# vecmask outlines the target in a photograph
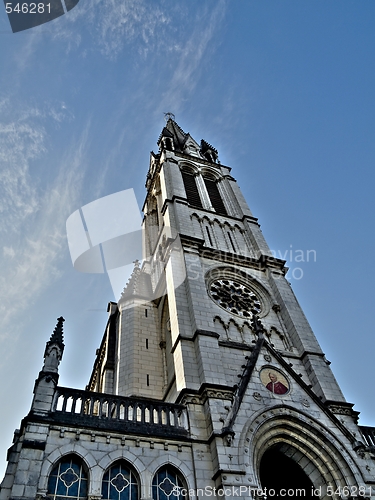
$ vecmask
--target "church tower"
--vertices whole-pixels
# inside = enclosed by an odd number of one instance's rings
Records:
[[[159,151],[151,154],[146,181],[143,227],[143,259],[137,262],[118,303],[108,303],[109,317],[86,390],[58,387],[58,366],[64,350],[61,317],[46,348],[44,366],[37,379],[30,413],[24,418],[8,453],[8,468],[1,487],[0,500],[29,500],[37,498],[89,500],[169,500],[210,496],[254,498],[272,496],[339,497],[370,497],[375,486],[375,429],[356,425],[358,414],[345,399],[286,277],[285,262],[274,257],[228,166],[220,164],[218,150],[203,139],[199,144],[179,127],[171,113],[157,143]]]

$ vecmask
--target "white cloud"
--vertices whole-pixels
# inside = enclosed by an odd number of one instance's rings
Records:
[[[66,54],[81,47],[81,57],[85,57],[90,53],[99,51],[107,58],[115,60],[124,49],[142,58],[156,54],[165,56],[165,62],[174,55],[178,57],[178,66],[172,83],[175,89],[181,84],[185,85],[187,80],[195,70],[207,48],[208,43],[222,20],[225,12],[226,0],[221,0],[207,4],[176,2],[167,2],[151,0],[92,0],[88,2],[81,2],[73,9],[58,19],[33,29],[32,36],[27,38],[22,52],[26,54],[17,65],[21,71],[33,62],[32,55],[46,35],[51,39],[63,43]]]
[[[12,258],[14,258],[15,255],[15,251],[12,246],[8,247],[4,246],[3,249],[3,255]]]
[[[102,49],[103,53],[111,58],[115,58],[119,52],[123,49],[124,45],[132,41],[137,41],[137,50],[144,55],[146,55],[151,46],[155,47],[154,43],[158,32],[160,33],[164,26],[170,24],[170,17],[155,3],[152,4],[143,0],[129,0],[125,2],[122,0],[110,0],[98,1],[94,2],[95,10],[91,8],[91,13],[96,16],[91,18],[91,22],[95,24],[96,35],[98,34],[98,42]]]
[[[38,29],[40,33],[48,33],[52,39],[64,42],[66,52],[70,52],[74,48],[81,46],[83,41],[89,36],[89,42],[90,50],[95,50],[99,47],[100,51],[108,58],[115,59],[125,46],[131,42],[137,42],[137,52],[146,56],[150,48],[155,48],[155,39],[159,35],[162,28],[170,22],[169,16],[152,0],[93,0],[88,3],[82,2],[57,21],[45,25]],[[88,48],[84,48],[82,54],[86,55]],[[81,23],[78,31],[77,24]]]
[[[21,124],[20,120],[6,126],[0,124],[0,130],[4,131],[6,150],[2,157],[5,167],[0,175],[5,182],[4,197],[1,207],[6,221],[0,228],[3,232],[3,239],[7,240],[3,248],[3,261],[0,265],[3,270],[0,280],[0,331],[9,332],[8,326],[19,311],[27,309],[50,284],[60,276],[60,264],[66,245],[65,222],[70,213],[76,208],[77,200],[80,194],[85,167],[85,158],[89,124],[84,130],[78,142],[67,152],[58,169],[58,174],[48,186],[44,186],[43,195],[39,194],[28,172],[29,160],[41,154],[45,149],[44,145],[45,133],[41,125],[34,130],[31,119],[24,116]],[[11,223],[13,231],[7,231]],[[11,258],[11,266],[5,263]]]
[[[15,228],[17,221],[23,220],[36,211],[38,206],[36,190],[29,178],[29,161],[36,158],[45,150],[44,142],[45,132],[44,127],[32,122],[32,112],[24,112],[17,118],[0,123],[0,212],[1,216],[0,231],[9,231]]]
[[[170,109],[177,112],[181,107],[186,95],[194,89],[198,80],[198,76],[204,58],[210,60],[210,54],[209,45],[220,25],[224,17],[226,4],[226,0],[221,0],[216,3],[214,8],[210,9],[206,6],[200,13],[200,17],[195,24],[195,28],[191,33],[186,43],[182,45],[175,45],[175,49],[178,54],[178,61],[169,85],[157,110],[157,114]]]
[[[45,126],[46,117],[52,118],[53,122],[58,123],[71,116],[63,103],[45,106],[46,109],[28,106],[23,103],[12,101],[8,98],[3,98],[0,104],[0,111],[3,118],[0,124],[0,233],[17,232],[25,220],[35,215],[39,208],[38,182],[30,177],[30,166],[31,162],[41,157],[46,151],[46,139],[48,135]]]

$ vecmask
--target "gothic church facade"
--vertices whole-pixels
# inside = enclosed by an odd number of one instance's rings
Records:
[[[63,321],[60,317],[44,353],[44,365],[36,381],[31,409],[16,432],[7,456],[8,465],[0,493],[0,500],[26,500],[48,498],[52,500],[169,500],[210,496],[255,498],[300,489],[306,497],[358,496],[370,497],[375,485],[375,429],[357,426],[357,414],[345,400],[326,359],[286,279],[285,262],[273,256],[229,168],[219,163],[217,150],[203,139],[199,144],[170,117],[158,140],[159,153],[151,153],[144,208],[144,260],[136,265],[118,303],[109,303],[107,324],[86,390],[58,386],[58,368],[64,351]]]

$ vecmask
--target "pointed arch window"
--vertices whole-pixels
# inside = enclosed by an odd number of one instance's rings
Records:
[[[191,172],[181,171],[187,199],[188,203],[193,206],[199,208],[203,208],[201,200],[195,179],[195,177]]]
[[[155,474],[152,485],[152,494],[153,500],[188,500],[186,483],[181,475],[174,467],[167,466],[162,468]]]
[[[139,484],[137,476],[131,467],[124,461],[118,461],[109,468],[103,476],[102,487],[102,500],[138,500],[139,496]]]
[[[86,500],[87,498],[88,479],[87,474],[80,458],[74,455],[69,455],[60,460],[50,473],[47,490],[47,496],[55,500],[73,499],[78,500]]]
[[[227,211],[224,204],[217,185],[217,182],[204,176],[204,181],[212,206],[215,210],[217,214],[222,215],[227,215]]]

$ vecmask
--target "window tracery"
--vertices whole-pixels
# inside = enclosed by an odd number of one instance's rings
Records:
[[[184,481],[180,474],[173,467],[167,466],[161,469],[155,474],[152,485],[152,492],[153,500],[187,500],[186,492],[181,491],[184,489],[187,489]],[[185,492],[185,495],[181,494]]]
[[[138,500],[139,496],[138,480],[135,474],[125,461],[120,461],[112,465],[103,476],[102,487],[102,500]]]
[[[243,284],[231,279],[215,279],[209,286],[209,296],[221,307],[231,313],[244,318],[251,318],[254,311],[258,314],[261,312],[261,302],[255,293]]]
[[[87,497],[88,478],[81,461],[79,458],[73,455],[69,455],[60,460],[50,473],[47,490],[47,495],[54,500],[72,499],[81,500],[85,500]]]

